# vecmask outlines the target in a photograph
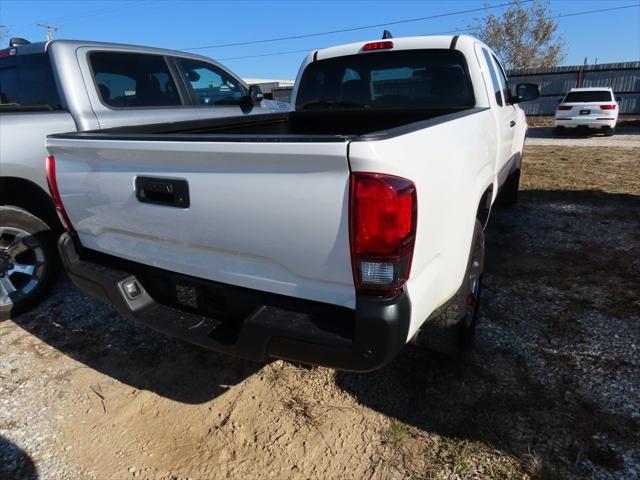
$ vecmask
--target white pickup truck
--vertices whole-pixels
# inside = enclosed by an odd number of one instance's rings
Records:
[[[258,360],[273,357],[349,370],[367,371],[384,366],[410,340],[420,338],[431,348],[452,353],[468,345],[474,330],[484,259],[483,228],[500,190],[505,203],[516,201],[526,123],[525,116],[516,103],[537,97],[537,86],[523,83],[511,94],[502,67],[488,47],[469,36],[431,36],[362,42],[314,51],[302,63],[293,93],[295,107],[291,112],[51,135],[48,139],[48,176],[53,198],[68,230],[58,244],[70,277],[80,288],[114,305],[121,314],[163,332],[212,349]]]

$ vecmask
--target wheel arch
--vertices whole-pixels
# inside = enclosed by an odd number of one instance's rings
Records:
[[[476,214],[475,218],[479,220],[484,228],[485,228],[488,222],[491,210],[493,195],[494,186],[491,184],[486,188],[481,196],[477,207]]]
[[[49,194],[43,190],[40,186],[35,183],[28,180],[16,177],[0,177],[0,206],[6,206],[10,205],[22,208],[43,221],[56,233],[61,233],[63,228],[58,217],[52,200]]]

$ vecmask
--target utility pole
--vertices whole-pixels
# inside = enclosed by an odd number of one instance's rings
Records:
[[[47,41],[49,41],[53,40],[53,36],[54,32],[55,32],[62,29],[62,27],[57,26],[46,23],[39,23],[36,25],[47,29]]]

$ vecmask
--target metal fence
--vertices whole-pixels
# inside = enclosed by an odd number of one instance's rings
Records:
[[[570,88],[581,87],[612,87],[616,96],[621,98],[620,107],[620,114],[640,114],[640,61],[637,62],[615,63],[595,65],[572,66],[538,69],[515,69],[507,72],[512,86],[521,83],[535,83],[539,85],[541,95],[539,99],[522,105],[526,113],[532,115],[553,115],[557,104],[564,95]]]

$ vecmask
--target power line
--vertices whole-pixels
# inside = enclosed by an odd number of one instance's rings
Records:
[[[297,35],[267,39],[249,41],[216,45],[202,46],[179,49],[188,51],[236,46],[243,46],[253,44],[258,44],[275,42],[287,40],[307,38],[355,31],[401,24],[422,21],[450,16],[489,10],[517,4],[529,3],[534,0],[524,0],[520,1],[514,1],[506,3],[478,8],[427,16],[369,25],[308,34]]]
[[[294,50],[261,54],[250,55],[234,57],[218,58],[219,61],[229,61],[242,59],[263,57],[284,55],[296,53],[306,52],[319,49],[317,48],[313,49]],[[557,15],[549,18],[555,19],[583,15],[606,12],[637,7],[640,7],[640,4],[630,5],[601,9]],[[430,33],[427,35],[440,35],[469,32],[471,30],[467,28],[465,29],[460,29],[443,32]],[[320,47],[324,49],[328,47]]]
[[[119,0],[116,6],[112,5],[93,10],[84,11],[74,15],[61,17],[55,17],[52,19],[58,23],[64,22],[65,25],[71,24],[72,25],[80,23],[85,24],[89,22],[101,21],[115,16],[130,15],[133,13],[146,13],[151,10],[177,2],[177,0],[173,1],[143,0],[145,1],[135,0],[125,1]],[[32,27],[32,23],[18,25],[20,26],[12,28],[17,31]]]

